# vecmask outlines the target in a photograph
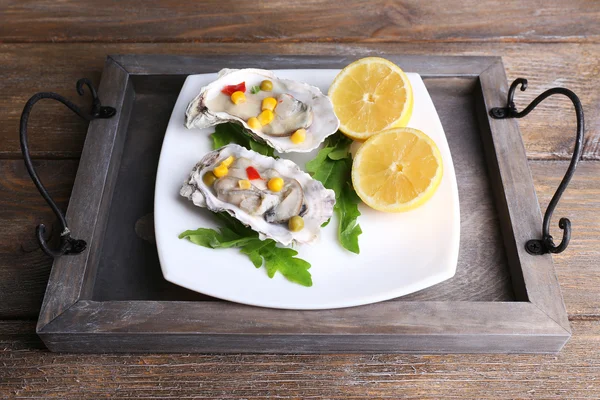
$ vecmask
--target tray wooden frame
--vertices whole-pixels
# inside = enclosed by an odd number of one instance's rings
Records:
[[[516,298],[515,302],[458,302],[428,301],[384,302],[366,306],[326,311],[296,311],[265,309],[218,301],[195,302],[167,301],[91,301],[100,248],[125,136],[135,94],[131,79],[137,75],[184,75],[217,71],[224,67],[253,66],[267,68],[342,68],[354,59],[350,57],[267,56],[209,56],[200,58],[177,56],[124,55],[107,57],[98,94],[104,104],[115,106],[119,112],[112,119],[91,121],[67,213],[72,232],[88,242],[88,249],[81,255],[60,257],[54,262],[36,331],[50,350],[72,352],[112,352],[325,353],[330,352],[483,353],[551,353],[559,351],[572,334],[550,254],[535,257],[524,250],[526,240],[541,236],[541,214],[517,121],[513,119],[495,120],[488,116],[488,109],[506,104],[508,85],[501,57],[385,56],[393,61],[397,59],[405,70],[418,72],[425,77],[472,77],[477,79],[477,110],[488,167]]]

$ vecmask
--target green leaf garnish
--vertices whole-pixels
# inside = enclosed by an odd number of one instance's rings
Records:
[[[312,286],[312,278],[308,269],[312,266],[308,262],[296,257],[297,251],[287,248],[277,247],[276,242],[270,239],[260,240],[257,233],[226,213],[218,213],[217,216],[223,225],[217,230],[205,228],[201,228],[194,230],[187,230],[179,235],[180,239],[186,238],[195,244],[212,249],[238,247],[241,253],[247,255],[255,267],[259,268],[264,265],[268,276],[272,279],[277,271],[290,281],[308,287]]]
[[[334,209],[339,220],[338,237],[343,247],[354,253],[359,254],[358,236],[362,233],[358,220],[360,213],[358,206],[360,200],[352,187],[351,180],[352,157],[349,150],[352,140],[344,136],[338,132],[328,138],[325,142],[325,147],[321,149],[315,158],[306,164],[306,168],[313,178],[321,181],[326,188],[334,190],[336,197],[336,204]]]
[[[230,143],[234,143],[267,156],[274,157],[274,149],[263,143],[260,143],[244,133],[243,129],[240,125],[232,123],[223,123],[225,124],[220,124],[215,127],[215,132],[210,135],[212,142],[212,146],[213,150],[220,148]]]
[[[260,86],[256,85],[258,86],[252,86],[252,87],[250,91],[252,94],[256,94],[260,92]]]
[[[339,235],[340,241],[346,249],[354,253],[359,254],[360,252],[358,241],[358,236],[363,232],[358,222],[358,218],[361,214],[358,209],[358,205],[360,201],[353,188],[349,183],[342,190],[339,203],[336,203],[335,209],[340,220],[339,223]]]

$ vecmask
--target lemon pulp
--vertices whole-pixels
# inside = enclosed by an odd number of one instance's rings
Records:
[[[365,140],[374,134],[391,127],[405,127],[412,116],[413,98],[412,88],[406,74],[398,66],[387,60],[377,57],[367,57],[351,63],[338,74],[330,87],[328,94],[334,106],[334,111],[340,122],[340,131],[350,138],[361,141]]]
[[[421,205],[431,198],[441,183],[443,172],[443,165],[440,152],[434,141],[421,131],[411,128],[391,128],[373,136],[363,143],[355,155],[352,170],[352,181],[357,194],[368,206],[381,211],[392,212],[399,212],[411,210]]]

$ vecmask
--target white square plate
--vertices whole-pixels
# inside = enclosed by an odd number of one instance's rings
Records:
[[[235,249],[208,249],[177,238],[182,231],[204,227],[216,227],[210,211],[196,207],[189,201],[179,195],[179,189],[193,167],[211,148],[210,134],[215,128],[187,130],[184,126],[184,116],[187,105],[199,92],[201,88],[216,79],[216,74],[191,75],[186,79],[175,106],[164,139],[156,178],[155,197],[155,229],[159,258],[165,279],[180,286],[218,298],[256,306],[290,309],[327,309],[362,305],[390,299],[423,289],[450,278],[455,274],[459,248],[460,222],[458,192],[455,173],[447,140],[433,103],[420,76],[414,73],[408,73],[414,92],[414,111],[408,126],[422,130],[437,143],[444,161],[444,176],[436,193],[426,204],[410,212],[395,214],[381,213],[361,204],[359,222],[364,233],[359,237],[360,255],[356,255],[342,248],[337,239],[337,220],[334,216],[331,223],[324,228],[317,243],[297,247],[299,257],[311,263],[313,287],[305,287],[289,282],[279,274],[269,280],[264,268],[256,269],[247,258]],[[317,86],[325,93],[339,70],[274,70],[275,74],[282,78],[293,79]],[[298,163],[301,167],[316,155],[316,151],[304,154],[289,153],[283,156]]]

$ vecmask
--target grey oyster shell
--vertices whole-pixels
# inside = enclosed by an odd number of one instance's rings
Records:
[[[247,134],[261,142],[266,143],[281,153],[294,152],[309,152],[317,148],[329,136],[337,131],[339,126],[339,120],[335,115],[331,101],[319,88],[303,83],[286,79],[280,79],[271,71],[260,69],[224,69],[219,72],[217,80],[202,88],[200,92],[189,104],[186,110],[185,121],[185,126],[190,129],[195,128],[205,128],[226,122],[234,122],[243,126]],[[221,91],[225,86],[238,84],[242,82],[246,82],[247,98],[251,87],[258,85],[264,80],[271,80],[276,88],[308,106],[313,114],[309,120],[305,142],[296,145],[290,140],[289,135],[281,136],[271,136],[260,130],[254,130],[249,127],[244,119],[226,112],[215,110],[211,104],[212,100],[221,95]],[[264,92],[264,96],[268,96],[270,92]],[[277,108],[274,112],[277,116]]]
[[[303,171],[292,161],[284,159],[277,159],[263,155],[235,144],[230,144],[207,154],[198,162],[191,172],[189,178],[182,186],[180,194],[193,202],[197,206],[207,208],[214,212],[226,212],[257,232],[262,240],[270,238],[284,245],[311,243],[319,237],[322,224],[332,216],[335,203],[335,194],[333,190],[327,189],[319,182]],[[272,194],[266,193],[263,203],[254,202],[254,193],[250,193],[248,203],[257,208],[255,213],[250,212],[240,204],[229,203],[218,197],[215,188],[222,188],[229,183],[218,184],[219,179],[211,186],[207,186],[203,181],[203,177],[206,172],[212,171],[214,167],[231,155],[240,160],[246,159],[251,160],[252,164],[262,175],[279,176],[289,182],[300,185],[303,198],[302,206],[298,207],[297,200],[289,197],[282,199],[273,199]],[[283,223],[278,219],[289,217],[285,212],[274,212],[273,208],[279,200],[283,205],[286,200],[291,208],[301,214],[304,220],[304,228],[297,232],[293,232],[288,229],[287,223]]]

